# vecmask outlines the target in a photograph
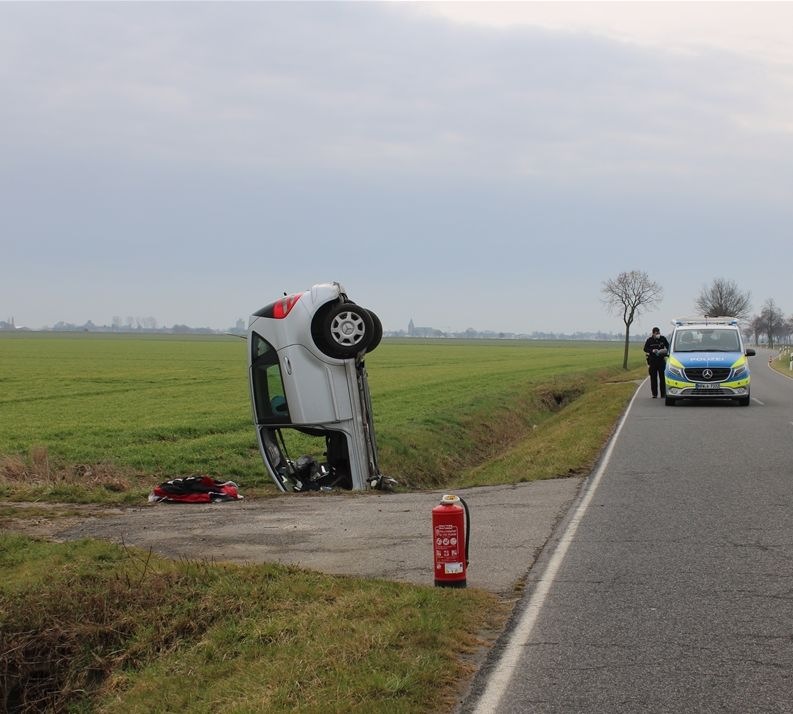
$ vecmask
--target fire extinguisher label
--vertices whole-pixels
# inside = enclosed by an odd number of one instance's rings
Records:
[[[446,575],[453,574],[459,574],[463,573],[463,562],[453,562],[449,563],[444,563],[444,571]]]
[[[458,529],[456,525],[450,524],[437,524],[435,528],[434,536],[435,540],[435,557],[437,565],[440,569],[441,563],[445,563],[445,573],[455,573],[462,572],[462,570],[449,570],[450,567],[462,567],[461,562],[447,562],[450,561],[459,561],[460,555],[460,545]]]

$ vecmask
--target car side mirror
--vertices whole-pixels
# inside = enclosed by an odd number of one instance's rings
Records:
[[[745,355],[749,357],[757,355],[755,350],[751,348],[747,348],[745,352]]]

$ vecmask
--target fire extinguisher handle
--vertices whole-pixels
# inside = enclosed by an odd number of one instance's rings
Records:
[[[460,498],[459,499],[464,509],[465,515],[465,557],[466,569],[469,564],[469,547],[471,526],[469,509],[464,499]]]

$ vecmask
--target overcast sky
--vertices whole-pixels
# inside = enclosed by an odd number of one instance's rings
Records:
[[[769,297],[789,316],[793,310],[793,3],[54,3],[2,3],[0,9],[0,317],[35,329],[58,321],[108,323],[115,317],[152,316],[163,326],[176,323],[225,328],[280,296],[333,280],[343,283],[352,299],[378,313],[386,330],[406,328],[409,321],[446,330],[557,331],[621,330],[623,324],[600,304],[602,283],[622,271],[643,270],[664,287],[664,302],[635,326],[639,332],[693,311],[694,299],[715,277],[729,278],[751,293],[755,313]]]

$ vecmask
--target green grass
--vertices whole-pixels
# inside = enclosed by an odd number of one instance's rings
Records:
[[[136,502],[157,482],[194,472],[237,481],[248,495],[271,491],[256,445],[249,400],[245,341],[223,336],[147,336],[96,334],[19,333],[0,336],[0,457],[5,458],[5,481],[0,474],[0,494],[10,498],[43,498],[79,501]],[[622,371],[620,343],[431,340],[385,340],[367,361],[382,471],[412,490],[471,482],[473,470],[481,483],[486,462],[534,437],[562,406],[587,396],[596,386],[637,376],[637,370]],[[624,389],[611,395],[598,392],[597,398],[607,398],[609,417],[625,403]],[[547,471],[533,470],[536,478],[547,478],[568,473],[549,462]],[[602,443],[602,429],[590,436],[595,454]],[[520,480],[514,473],[500,473],[501,482]]]
[[[241,566],[168,560],[96,541],[56,544],[0,532],[0,711],[143,712],[449,712],[474,669],[471,658],[485,630],[496,634],[508,615],[510,603],[476,590],[449,590],[318,574],[274,565]],[[19,517],[59,517],[43,501],[140,503],[154,482],[195,471],[238,481],[246,497],[272,494],[257,451],[248,396],[245,343],[232,338],[93,335],[0,335],[0,493],[6,497],[0,523],[11,528]],[[644,372],[640,353],[634,355],[630,371],[622,371],[620,344],[386,340],[367,360],[382,470],[409,488],[476,486],[564,476],[589,469]],[[34,508],[12,507],[11,500],[41,500]]]
[[[791,358],[791,352],[788,350],[774,356],[769,365],[775,370],[786,376],[793,376],[793,370],[791,370],[791,364],[793,360]]]
[[[153,555],[100,542],[85,541],[56,545],[0,533],[0,683],[0,711],[193,712],[432,712],[450,708],[453,695],[472,670],[465,658],[480,642],[476,633],[504,612],[494,596],[476,590],[447,590],[344,577],[330,577],[275,565],[240,566],[168,561]]]
[[[248,399],[244,342],[230,337],[139,337],[127,335],[41,334],[0,338],[0,419],[5,426],[0,437],[0,454],[26,453],[32,446],[45,446],[53,457],[74,463],[111,463],[134,471],[159,474],[198,470],[237,475],[251,472],[255,454]]]
[[[461,476],[458,485],[463,487],[490,485],[504,482],[507,475],[509,482],[531,481],[554,477],[589,473],[603,445],[607,440],[624,408],[637,387],[633,382],[614,382],[595,385],[589,388],[578,398],[562,410],[551,414],[543,424],[508,448],[479,465],[465,471]]]

